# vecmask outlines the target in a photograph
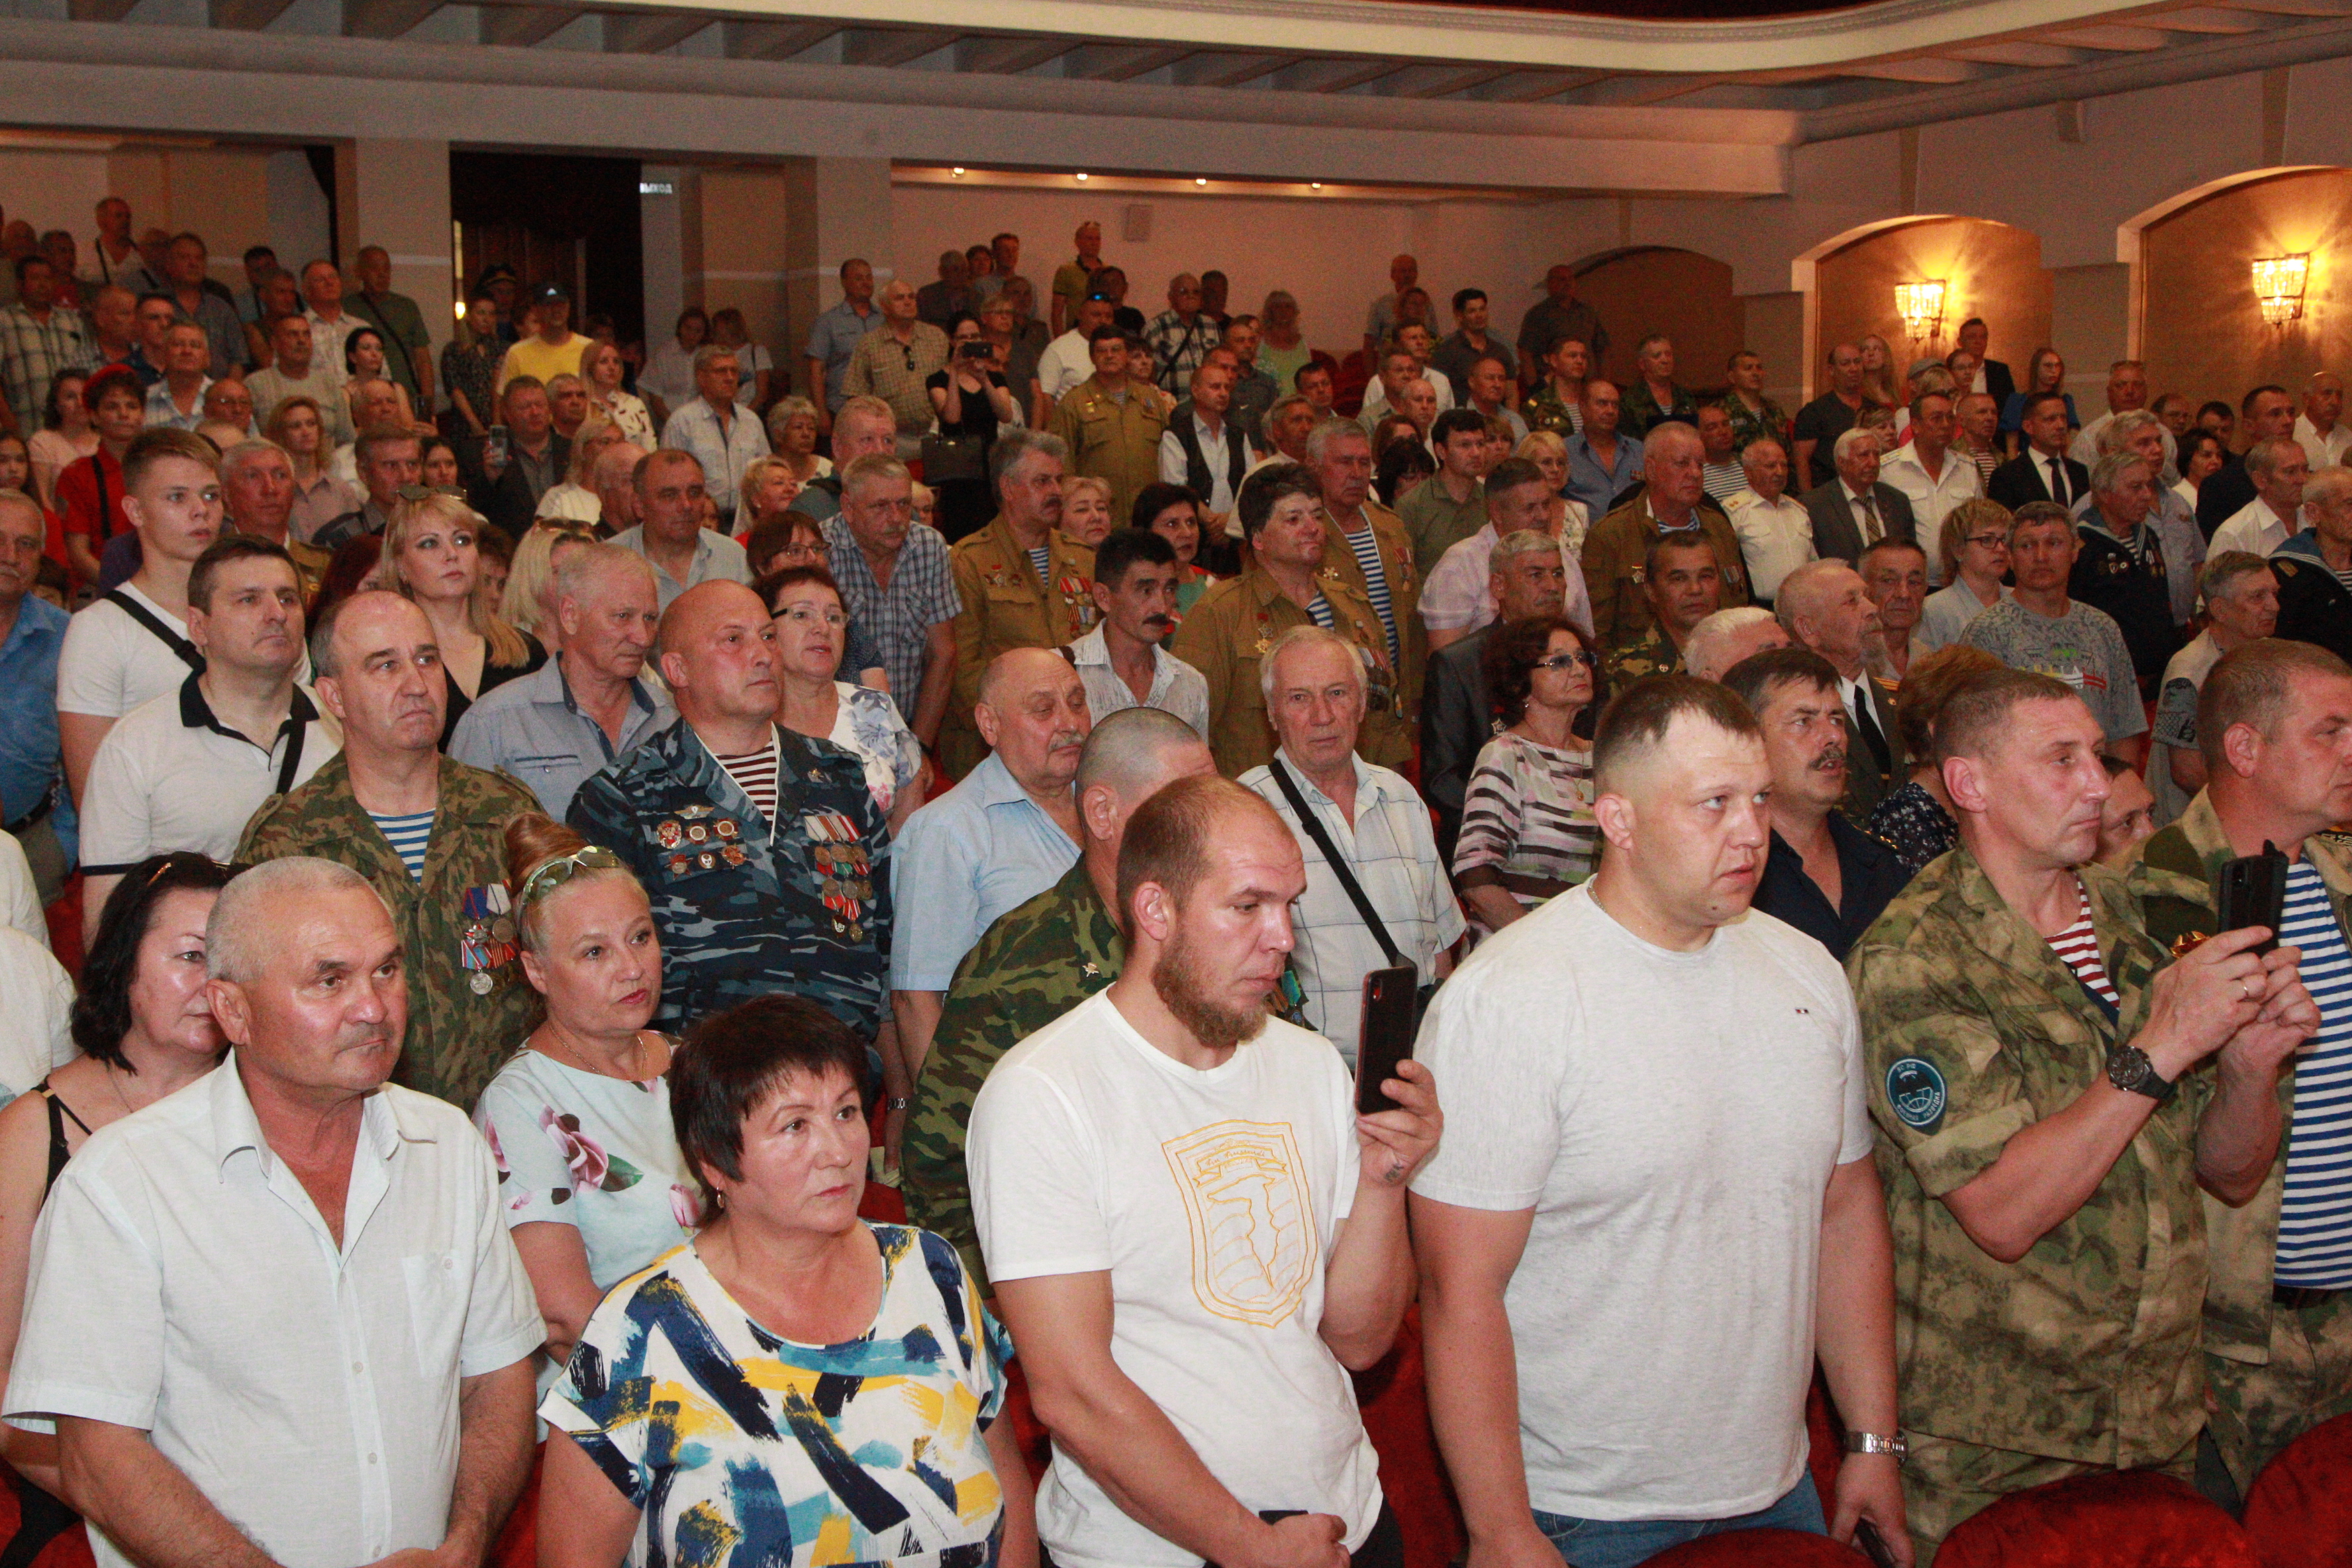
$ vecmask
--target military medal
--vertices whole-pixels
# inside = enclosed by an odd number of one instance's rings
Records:
[[[490,974],[486,971],[477,971],[471,974],[468,982],[470,989],[478,996],[487,996],[492,989],[494,983]]]
[[[684,829],[680,823],[673,819],[667,819],[658,824],[656,829],[656,838],[664,849],[676,849],[683,840]]]
[[[488,995],[496,984],[490,971],[512,961],[517,952],[512,923],[506,914],[510,901],[502,884],[492,884],[465,889],[461,896],[461,910],[466,919],[460,933],[460,963],[469,973],[468,985],[477,996]]]

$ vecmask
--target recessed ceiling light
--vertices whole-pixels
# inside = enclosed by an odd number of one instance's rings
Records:
[[[1075,175],[1076,179],[1080,182],[1087,182],[1089,178],[1089,174],[1085,172],[1077,172]]]

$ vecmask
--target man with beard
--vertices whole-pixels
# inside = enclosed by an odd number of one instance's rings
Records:
[[[1819,944],[1774,920],[1745,918],[1767,854],[1773,773],[1754,715],[1724,686],[1673,674],[1641,682],[1602,710],[1594,744],[1595,812],[1605,840],[1595,876],[1485,942],[1434,998],[1415,1053],[1446,1088],[1454,1126],[1412,1194],[1433,1417],[1472,1535],[1496,1563],[1618,1568],[1700,1536],[1766,1527],[1822,1532],[1825,1510],[1809,1477],[1802,1406],[1818,1360],[1849,1434],[1827,1525],[1842,1540],[1865,1517],[1907,1563],[1899,1482],[1890,1240],[1865,1110],[1861,1037],[1844,977]]]
[[[1206,680],[1196,668],[1169,653],[1164,645],[1176,627],[1175,599],[1179,567],[1172,545],[1162,536],[1147,529],[1129,528],[1111,532],[1097,550],[1092,594],[1103,617],[1094,630],[1067,646],[1065,653],[1086,686],[1089,709],[1095,723],[1125,708],[1141,705],[1162,709],[1183,719],[1205,738],[1210,725]]]
[[[1074,784],[1092,722],[1085,684],[1057,648],[1016,648],[997,656],[985,671],[972,717],[987,754],[957,785],[915,812],[903,825],[892,851],[892,889],[908,917],[892,951],[889,985],[906,1085],[919,1074],[957,967],[999,916],[1055,884],[1078,858],[1083,833]],[[891,1112],[904,1110],[906,1089],[893,1080]]]
[[[1380,1086],[1401,1108],[1359,1117],[1343,1067],[1326,1040],[1266,1015],[1291,945],[1290,907],[1307,884],[1297,842],[1263,801],[1227,780],[1188,776],[1160,789],[1129,817],[1118,860],[1118,908],[1128,950],[1118,980],[1005,1055],[980,1090],[968,1152],[977,1226],[1004,1319],[1020,1343],[1035,1408],[1056,1450],[1039,1493],[1039,1534],[1057,1561],[1333,1568],[1402,1562],[1403,1545],[1347,1373],[1372,1366],[1390,1347],[1412,1291],[1403,1185],[1436,1144],[1442,1124],[1432,1075],[1410,1061]]]
[[[1265,658],[1260,679],[1279,746],[1270,762],[1242,774],[1239,782],[1265,798],[1299,840],[1307,868],[1307,888],[1293,902],[1293,968],[1306,994],[1306,1018],[1330,1039],[1351,1067],[1356,1060],[1363,978],[1369,972],[1402,961],[1415,965],[1421,984],[1444,979],[1466,924],[1437,855],[1427,805],[1401,774],[1359,757],[1356,748],[1365,708],[1366,677],[1353,644],[1336,632],[1305,626],[1281,634]]]
[[[1722,681],[1748,704],[1760,724],[1772,777],[1769,847],[1752,906],[1816,938],[1840,961],[1909,879],[1902,863],[1885,845],[1851,825],[1836,808],[1845,794],[1849,752],[1849,725],[1835,667],[1810,649],[1790,647],[1755,654],[1727,671]]]

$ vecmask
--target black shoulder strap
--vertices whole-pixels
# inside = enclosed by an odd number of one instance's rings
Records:
[[[1279,755],[1269,763],[1271,773],[1305,828],[1346,891],[1391,966],[1402,966],[1407,963],[1392,942],[1383,923],[1342,857],[1337,851],[1316,814],[1306,802]]]
[[[306,742],[308,717],[298,710],[289,715],[286,754],[276,779],[276,793],[280,795],[288,794],[293,788]]]
[[[136,622],[172,649],[174,654],[194,672],[203,674],[207,662],[186,638],[176,634],[147,608],[117,587],[101,596],[121,608]]]

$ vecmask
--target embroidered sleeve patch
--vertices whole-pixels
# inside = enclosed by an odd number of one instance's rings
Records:
[[[1948,1099],[1945,1082],[1938,1069],[1926,1059],[1908,1056],[1891,1064],[1885,1075],[1885,1092],[1895,1115],[1906,1126],[1930,1135],[1938,1129],[1946,1112]]]

